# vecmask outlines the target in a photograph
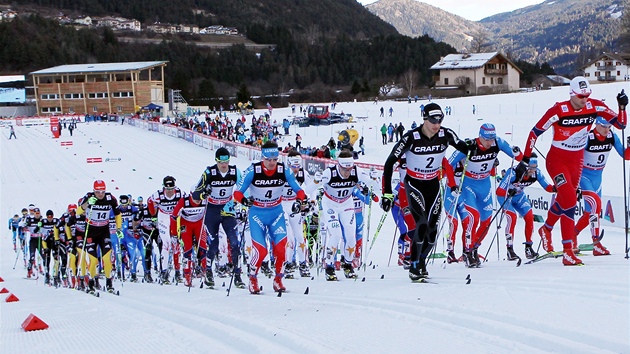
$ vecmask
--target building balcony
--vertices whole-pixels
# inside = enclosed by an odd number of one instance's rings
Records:
[[[508,73],[507,69],[485,69],[485,74],[490,75],[507,75]]]
[[[596,67],[598,71],[615,71],[617,69],[616,66],[610,65],[606,65],[608,66],[598,66]]]
[[[617,76],[598,76],[597,79],[599,81],[608,81],[606,82],[612,81],[616,81]]]

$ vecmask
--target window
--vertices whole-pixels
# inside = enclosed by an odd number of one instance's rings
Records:
[[[596,71],[594,74],[594,76],[598,77],[599,75],[600,77],[600,72]]]
[[[61,108],[59,107],[42,107],[41,110],[42,113],[59,113],[61,112]]]
[[[122,112],[122,106],[117,106],[117,110],[118,112]]]
[[[83,99],[84,97],[82,93],[68,93],[64,94],[64,99]]]
[[[91,99],[107,98],[108,97],[108,93],[104,92],[101,92],[97,93],[88,93],[88,98]]]
[[[444,78],[444,85],[448,85],[449,83],[449,82],[448,78]]]
[[[482,85],[485,85],[486,83],[486,79],[484,76],[482,79]]]
[[[112,97],[119,98],[124,98],[133,97],[133,92],[113,92],[112,95]]]
[[[487,64],[486,67],[488,69],[496,69],[496,64]]]
[[[42,94],[41,97],[42,100],[58,100],[59,98],[59,94]]]
[[[590,77],[590,73],[586,72],[584,76],[586,77]]]
[[[494,78],[493,77],[489,78],[491,79],[490,82],[491,85],[495,84],[494,83]]]
[[[502,85],[503,83],[503,78],[497,78],[497,84]]]
[[[70,113],[74,113],[75,111],[74,112],[74,107],[68,107],[68,112]]]
[[[616,75],[618,76],[622,76],[621,75],[620,71],[617,71]]]
[[[91,107],[93,108],[93,112],[96,113],[98,112],[98,107],[96,106]]]

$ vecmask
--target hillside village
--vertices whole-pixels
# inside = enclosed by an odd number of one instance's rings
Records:
[[[71,16],[60,12],[58,15],[48,17],[55,19],[62,25],[73,26],[78,29],[81,28],[89,28],[108,27],[115,31],[150,32],[160,34],[179,34],[220,35],[225,35],[242,36],[236,28],[219,25],[215,25],[202,28],[196,25],[190,24],[175,24],[155,22],[149,25],[144,25],[138,20],[121,17],[107,16],[103,17],[81,16]],[[9,8],[4,8],[0,13],[0,22],[5,21],[9,21],[21,14]]]

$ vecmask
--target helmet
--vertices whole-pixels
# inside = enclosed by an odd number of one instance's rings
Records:
[[[76,211],[77,207],[77,205],[75,204],[69,204],[67,208],[68,212]]]
[[[137,203],[141,204],[142,202],[143,204],[143,198],[142,196],[138,196],[137,199]]]
[[[483,138],[487,140],[492,140],[496,139],[496,130],[493,124],[489,123],[484,123],[480,128],[479,133],[479,137]]]
[[[175,186],[176,179],[174,177],[170,176],[166,176],[163,180],[163,186],[167,188],[174,188]]]
[[[93,189],[95,191],[105,191],[106,189],[106,185],[104,181],[102,180],[96,180],[95,182],[94,180]]]
[[[129,196],[127,195],[120,195],[119,200],[121,204],[128,204],[129,202]]]
[[[225,162],[230,160],[230,155],[229,151],[224,147],[218,148],[215,154],[215,158],[216,162]]]
[[[51,210],[47,210],[46,213],[47,218],[49,216],[54,216],[54,212]]]

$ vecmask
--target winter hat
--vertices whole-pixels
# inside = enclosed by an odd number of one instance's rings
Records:
[[[174,177],[170,176],[166,176],[163,180],[163,186],[167,188],[174,188],[175,186],[176,179]]]
[[[589,82],[583,77],[581,76],[577,76],[571,80],[570,85],[570,94],[571,96],[582,95],[589,96],[592,92]]]
[[[444,114],[441,108],[438,104],[434,103],[430,103],[423,107],[424,108],[422,113],[423,119],[428,120],[432,123],[434,124],[441,123],[444,117]]]
[[[104,181],[102,180],[95,180],[93,184],[93,190],[96,191],[106,191],[106,185]]]
[[[496,130],[493,124],[489,123],[484,123],[480,128],[479,133],[479,137],[483,138],[487,140],[491,140],[496,139]]]
[[[230,154],[228,150],[226,148],[222,147],[218,149],[217,150],[215,154],[215,160],[218,162],[225,162],[230,160]]]
[[[595,123],[601,125],[605,126],[609,126],[612,124],[604,118],[600,116],[597,116]]]

